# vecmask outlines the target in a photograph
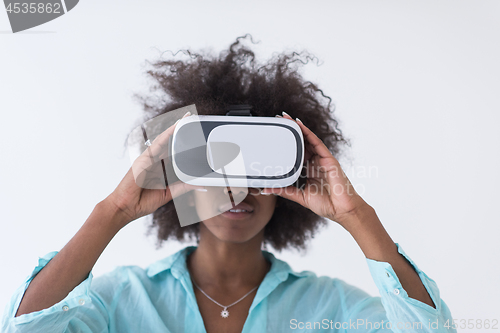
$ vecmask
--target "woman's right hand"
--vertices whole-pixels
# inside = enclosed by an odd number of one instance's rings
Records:
[[[97,260],[111,240],[121,228],[130,222],[140,217],[151,213],[174,198],[197,187],[178,181],[167,186],[163,174],[163,164],[162,160],[168,158],[168,145],[169,139],[173,134],[176,123],[158,136],[153,142],[134,162],[132,166],[115,190],[105,199],[96,206],[84,224],[71,240],[37,273],[30,283],[23,296],[16,313],[16,317],[51,307],[65,298],[77,286],[88,277]],[[189,116],[189,112],[183,116]]]
[[[134,220],[154,212],[160,207],[164,205],[174,198],[198,187],[178,181],[167,186],[164,177],[163,167],[167,163],[168,155],[168,146],[169,140],[175,129],[177,122],[156,137],[152,143],[134,162],[132,166],[117,187],[105,200],[105,201],[114,205],[123,216],[124,223],[122,227]],[[191,112],[187,112],[182,118],[189,116]]]

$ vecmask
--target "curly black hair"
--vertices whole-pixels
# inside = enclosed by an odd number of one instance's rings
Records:
[[[211,56],[204,52],[196,53],[189,50],[181,50],[188,60],[175,60],[176,52],[170,60],[159,59],[152,62],[147,61],[151,68],[146,70],[146,74],[154,83],[150,90],[154,94],[146,96],[136,95],[144,109],[146,120],[188,105],[195,104],[199,115],[225,115],[228,105],[245,104],[251,105],[253,116],[272,117],[285,111],[294,118],[298,116],[325,144],[334,156],[338,155],[343,145],[348,143],[338,127],[338,122],[333,116],[334,107],[331,98],[327,96],[314,83],[305,80],[299,72],[300,67],[318,59],[306,51],[300,52],[286,52],[275,55],[265,63],[258,63],[252,49],[241,42],[249,40],[255,44],[249,34],[237,38],[227,50],[222,51],[218,56]],[[275,211],[264,232],[264,242],[279,251],[289,246],[305,250],[305,242],[312,237],[325,220],[308,209],[296,203],[278,196]],[[153,212],[150,231],[157,229],[158,247],[167,239],[175,239],[182,241],[198,238],[199,224],[181,227],[172,201]],[[293,185],[301,187],[301,178]]]

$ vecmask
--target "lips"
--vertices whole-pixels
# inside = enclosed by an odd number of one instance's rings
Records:
[[[231,209],[244,210],[248,212],[253,212],[254,208],[253,206],[249,204],[244,202],[240,202],[239,204],[233,207],[231,203],[220,206],[219,209],[220,212],[225,212]]]

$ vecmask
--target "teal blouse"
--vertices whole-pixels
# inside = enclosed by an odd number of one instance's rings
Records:
[[[365,292],[337,278],[319,277],[310,271],[294,272],[287,263],[275,258],[273,254],[263,251],[264,256],[271,262],[271,268],[259,287],[250,309],[242,332],[272,333],[285,332],[456,332],[451,326],[452,318],[448,306],[441,300],[437,284],[420,270],[397,243],[399,252],[412,264],[437,308],[432,307],[409,297],[390,264],[367,259],[368,266],[380,293],[380,297],[372,297]],[[33,278],[58,252],[52,252],[39,259],[39,263],[32,273],[13,295],[4,312],[1,331],[6,333],[17,332],[122,332],[126,333],[161,332],[206,332],[197,304],[185,257],[196,248],[187,247],[180,251],[143,269],[136,266],[120,267],[109,273],[94,279],[92,273],[60,302],[44,310],[14,317],[24,292]]]

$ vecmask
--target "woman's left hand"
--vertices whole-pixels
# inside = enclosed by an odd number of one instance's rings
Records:
[[[405,257],[398,252],[398,248],[388,234],[374,211],[355,191],[348,178],[342,170],[339,163],[320,139],[297,118],[297,123],[301,129],[305,140],[305,168],[307,172],[307,177],[305,187],[299,189],[292,185],[284,188],[266,188],[262,192],[273,193],[296,202],[309,209],[320,216],[336,221],[346,229],[353,237],[366,257],[372,260],[389,263],[394,270],[402,286],[410,298],[420,301],[436,309],[436,307],[415,269]],[[289,115],[284,114],[285,118],[293,120]]]
[[[280,196],[298,203],[314,212],[318,215],[336,221],[341,225],[348,220],[351,215],[355,214],[356,210],[367,205],[365,201],[357,194],[348,178],[343,171],[338,161],[331,153],[322,141],[308,128],[297,118],[296,122],[301,129],[305,140],[305,148],[304,167],[307,177],[305,186],[302,188],[298,188],[292,185],[284,188],[267,188],[262,190],[262,193],[273,193]],[[283,117],[294,121],[288,114],[284,113]]]

